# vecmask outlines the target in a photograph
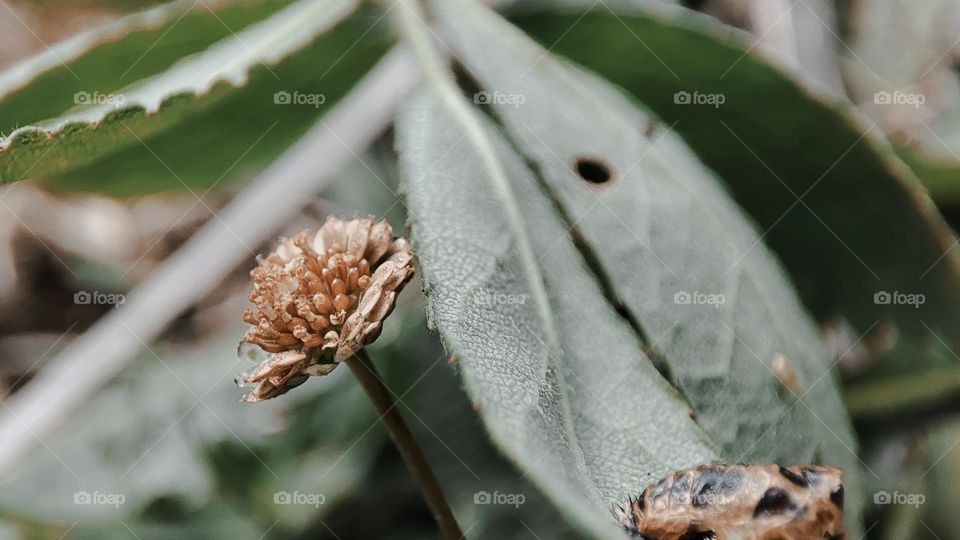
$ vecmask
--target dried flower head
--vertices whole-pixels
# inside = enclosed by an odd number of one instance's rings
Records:
[[[411,250],[406,239],[394,237],[391,226],[386,220],[356,219],[348,221],[330,217],[314,235],[303,232],[281,242],[274,252],[258,261],[258,266],[250,272],[254,288],[249,297],[257,311],[246,309],[243,319],[254,326],[243,337],[244,342],[254,344],[271,354],[270,358],[242,377],[241,383],[256,385],[243,399],[252,402],[273,398],[304,382],[311,375],[324,375],[379,336],[382,321],[393,309],[396,295],[414,273]]]

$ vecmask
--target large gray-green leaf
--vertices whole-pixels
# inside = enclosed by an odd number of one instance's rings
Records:
[[[253,72],[266,71],[290,54],[306,45],[353,10],[356,2],[350,0],[299,0],[268,18],[218,42],[201,53],[178,62],[162,73],[125,87],[115,86],[105,93],[85,91],[74,97],[79,106],[53,119],[16,129],[0,141],[0,181],[18,180],[29,174],[36,175],[68,169],[85,163],[171,126],[190,113],[219,101],[247,83]]]
[[[811,311],[824,320],[843,315],[860,334],[895,326],[899,337],[876,369],[887,374],[911,373],[918,361],[935,366],[945,354],[954,366],[957,362],[943,349],[943,343],[960,344],[960,260],[954,237],[920,183],[897,158],[882,134],[849,104],[807,86],[758,56],[735,32],[679,17],[669,17],[638,9],[611,12],[600,6],[592,12],[543,13],[515,18],[516,23],[556,53],[576,61],[626,89],[684,137],[703,160],[723,177],[736,199],[764,230],[764,239],[782,259]],[[923,305],[875,301],[876,293],[923,294]],[[695,96],[724,96],[723,105],[684,103],[674,97],[682,92]]]
[[[513,194],[523,207],[523,230],[509,227],[511,212],[491,183],[489,166],[469,138],[461,138],[463,129],[430,89],[426,87],[399,119],[399,143],[411,214],[410,219],[428,293],[431,318],[461,363],[468,390],[479,407],[496,442],[582,525],[599,533],[608,532],[603,523],[604,497],[617,497],[669,470],[717,458],[716,453],[687,415],[687,406],[663,381],[643,353],[643,344],[608,303],[565,231],[566,227],[521,159],[487,121],[480,125],[485,142],[494,146],[499,164],[510,178]],[[536,250],[525,258],[520,252],[523,237]],[[530,269],[522,262],[532,257],[538,264]],[[531,275],[541,286],[528,283]]]
[[[450,349],[460,356],[468,391],[481,403],[481,414],[497,442],[558,503],[592,500],[593,507],[566,507],[582,526],[604,511],[604,507],[672,469],[708,461],[714,450],[724,460],[791,463],[821,461],[846,469],[851,489],[850,523],[857,530],[860,495],[855,445],[825,350],[778,265],[711,172],[703,167],[675,135],[664,130],[652,139],[643,134],[650,118],[604,82],[560,63],[498,17],[468,2],[436,2],[434,13],[442,29],[441,37],[480,85],[473,101],[486,104],[504,126],[502,136],[476,113],[454,113],[466,104],[425,92],[400,120],[401,165],[409,192],[411,222],[430,300],[429,311]],[[799,381],[799,396],[779,385],[771,367],[776,355],[786,355]],[[586,161],[608,168],[613,179],[599,186],[585,181],[576,171]],[[665,381],[644,352],[664,365]],[[668,380],[680,390],[687,403],[668,390]],[[699,427],[685,417],[688,402]],[[703,443],[701,428],[709,434],[711,443]]]

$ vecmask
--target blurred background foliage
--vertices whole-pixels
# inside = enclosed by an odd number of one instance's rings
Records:
[[[515,23],[544,45],[615,82],[663,121],[647,129],[675,129],[724,181],[782,259],[838,361],[868,474],[868,494],[923,494],[923,504],[869,504],[864,524],[870,538],[959,538],[953,502],[960,496],[960,363],[956,247],[949,231],[960,224],[960,85],[957,70],[960,6],[947,0],[632,1],[518,1],[500,5]],[[173,325],[115,380],[92,398],[0,483],[0,538],[436,538],[430,516],[359,388],[343,370],[305,385],[281,401],[241,408],[231,378],[245,366],[236,352],[247,291],[246,268],[239,269]],[[247,86],[204,107],[190,108],[172,125],[83,165],[4,188],[0,227],[0,378],[5,395],[18,390],[58,351],[111,307],[74,304],[77,291],[125,292],[147,278],[152,270],[349,91],[394,41],[381,10],[369,5],[275,66],[272,75],[255,69]],[[455,364],[427,328],[417,283],[410,285],[373,353],[438,474],[467,535],[480,538],[576,537],[556,510],[490,444],[460,385]],[[168,70],[182,56],[202,51],[290,3],[281,0],[211,2],[158,25],[148,25],[46,74],[0,100],[2,134],[71,109],[75,91],[107,92]],[[6,2],[0,12],[0,65],[8,67],[62,39],[162,2],[119,1]],[[321,200],[292,216],[285,234],[316,226],[327,213],[386,215],[399,229],[406,211],[397,185],[391,134],[386,135],[330,186]],[[869,296],[876,290],[905,290],[918,282],[929,303],[922,313],[876,305]],[[692,108],[674,107],[674,93],[695,87],[749,107]],[[327,100],[321,107],[274,107],[271,96],[280,89],[325,93]],[[476,492],[523,493],[526,503],[517,507],[473,504]],[[322,506],[270,504],[277,491],[324,494]],[[125,494],[120,507],[73,504],[78,491]],[[921,105],[882,107],[875,94],[895,91],[924,95]],[[941,214],[913,194],[927,189]]]
[[[206,298],[70,419],[69,423],[2,482],[0,509],[12,538],[16,529],[30,538],[50,538],[69,532],[71,538],[257,538],[435,538],[432,518],[361,389],[345,369],[315,380],[282,399],[251,407],[237,403],[241,393],[230,380],[250,363],[236,353],[243,325],[236,317],[246,304],[248,280],[241,269],[210,298]],[[455,510],[478,537],[523,537],[529,529],[555,537],[572,536],[563,519],[491,447],[437,338],[428,331],[417,282],[405,291],[390,324],[371,350],[449,496]],[[287,234],[309,227],[328,213],[348,215],[373,213],[402,224],[405,209],[392,193],[396,188],[388,141],[381,142],[359,163],[342,172],[324,198],[293,219]],[[51,329],[41,333],[26,329],[0,340],[4,353],[40,356],[41,360],[62,344]],[[474,505],[475,492],[523,493],[526,501],[520,508]],[[74,505],[75,492],[124,493],[122,506]],[[323,494],[322,506],[272,504],[275,492]],[[91,270],[91,283],[124,291],[125,281],[113,279],[108,270]],[[82,285],[70,278],[54,301],[72,305],[72,288]],[[45,308],[58,309],[51,300]]]

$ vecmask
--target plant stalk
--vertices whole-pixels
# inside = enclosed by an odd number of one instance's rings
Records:
[[[464,537],[452,513],[440,487],[412,433],[397,408],[394,399],[368,355],[362,348],[359,352],[345,361],[354,373],[372,402],[390,436],[419,487],[427,504],[445,539],[450,540],[459,540]]]

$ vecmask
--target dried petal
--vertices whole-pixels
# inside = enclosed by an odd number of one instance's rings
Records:
[[[367,244],[367,249],[363,257],[369,261],[379,261],[390,247],[393,240],[393,235],[391,227],[384,220],[371,228],[370,235]]]
[[[357,259],[362,258],[367,246],[367,242],[373,222],[367,218],[362,220],[355,220],[350,223],[347,228],[347,235],[346,248],[348,253],[352,255]]]

